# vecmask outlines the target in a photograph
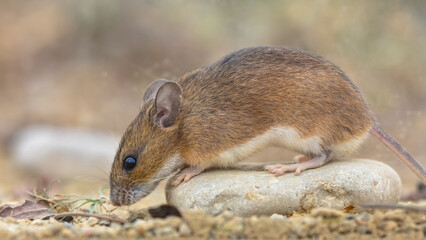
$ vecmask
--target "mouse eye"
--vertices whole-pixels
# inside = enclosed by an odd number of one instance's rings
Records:
[[[123,168],[128,171],[134,170],[133,169],[136,165],[137,164],[137,160],[135,158],[131,157],[127,157],[124,161],[123,164]]]

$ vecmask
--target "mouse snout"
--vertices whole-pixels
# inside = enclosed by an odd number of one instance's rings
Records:
[[[111,189],[110,200],[111,204],[115,206],[117,206],[128,205],[132,203],[133,195],[132,197],[132,192],[130,188],[122,187],[112,187]]]
[[[135,186],[120,186],[118,185],[111,188],[110,199],[111,204],[115,206],[131,205],[132,204],[144,197],[148,194],[144,186],[139,185]]]

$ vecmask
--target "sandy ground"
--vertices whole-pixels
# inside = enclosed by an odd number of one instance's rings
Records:
[[[113,212],[124,219],[137,213],[143,218],[123,225],[93,218],[86,218],[76,217],[70,222],[61,222],[53,219],[47,220],[18,220],[7,218],[0,218],[0,239],[55,239],[59,238],[98,239],[130,238],[165,239],[221,239],[225,238],[234,239],[372,239],[376,238],[385,239],[423,239],[426,232],[426,217],[425,212],[403,210],[399,209],[383,210],[367,210],[355,209],[348,212],[330,209],[312,209],[309,213],[303,212],[296,212],[289,216],[276,215],[270,216],[254,216],[246,218],[236,217],[227,211],[217,216],[211,216],[199,211],[183,211],[183,218],[171,217],[164,219],[154,219],[146,213],[146,208],[160,205],[165,203],[164,188],[163,182],[153,193],[136,204],[129,207],[123,207]],[[0,198],[2,202],[18,201],[29,197],[24,193],[33,184],[30,180],[31,175],[15,167],[3,153],[0,162],[1,166],[0,183]],[[55,184],[52,190],[61,193],[77,193],[89,196],[98,196],[98,190],[107,183],[107,177],[103,178],[88,178],[82,177]],[[426,202],[415,204],[426,206]]]
[[[134,239],[138,238],[151,239],[424,239],[426,231],[426,218],[424,212],[412,211],[405,211],[400,209],[392,210],[355,211],[347,212],[330,209],[313,209],[308,213],[295,213],[291,216],[274,215],[270,217],[266,216],[260,217],[254,216],[247,218],[236,217],[227,211],[216,216],[210,216],[200,211],[184,211],[182,217],[168,217],[164,219],[153,219],[143,214],[144,209],[140,210],[141,215],[145,217],[123,225],[93,218],[75,218],[70,222],[59,222],[53,219],[45,220],[28,220],[0,219],[0,239],[66,239],[70,238],[87,239],[111,239],[122,238]]]

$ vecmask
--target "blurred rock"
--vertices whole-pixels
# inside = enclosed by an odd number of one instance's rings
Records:
[[[166,190],[166,196],[168,203],[183,209],[202,209],[211,214],[217,214],[223,211],[228,210],[239,216],[285,214],[296,210],[303,209],[307,210],[313,207],[328,207],[342,209],[350,205],[355,205],[363,203],[397,203],[401,193],[401,180],[395,171],[390,167],[380,162],[369,160],[360,159],[356,160],[332,162],[320,168],[304,171],[299,177],[290,172],[277,178],[267,172],[253,171],[219,170],[206,172],[175,188],[168,184]]]
[[[402,196],[401,200],[406,201],[418,201],[426,199],[426,185],[420,181],[417,184],[416,189],[413,191],[409,193]]]
[[[80,129],[64,128],[45,126],[33,126],[22,129],[18,132],[14,138],[11,145],[11,151],[12,159],[16,160],[18,164],[24,168],[32,171],[37,174],[59,179],[76,177],[77,176],[100,176],[107,177],[111,165],[116,151],[118,147],[118,139],[102,133],[92,132]]]

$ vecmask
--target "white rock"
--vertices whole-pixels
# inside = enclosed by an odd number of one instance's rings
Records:
[[[175,188],[168,184],[166,191],[167,202],[183,209],[202,209],[211,214],[215,214],[228,210],[239,216],[285,214],[300,209],[309,209],[313,207],[328,207],[341,209],[347,206],[365,203],[397,203],[401,193],[401,181],[397,173],[390,167],[383,163],[371,160],[357,159],[359,160],[338,161],[332,162],[320,168],[304,171],[299,176],[289,173],[276,177],[266,172],[256,171],[219,170],[206,172]]]
[[[23,167],[39,174],[61,179],[66,178],[70,178],[83,175],[86,176],[101,176],[105,177],[110,168],[116,151],[118,147],[118,139],[102,133],[89,131],[80,129],[55,127],[49,126],[32,126],[23,129],[17,133],[12,144],[12,157]]]
[[[280,214],[275,214],[275,213],[271,215],[270,218],[276,220],[284,220],[286,217],[285,216]]]

